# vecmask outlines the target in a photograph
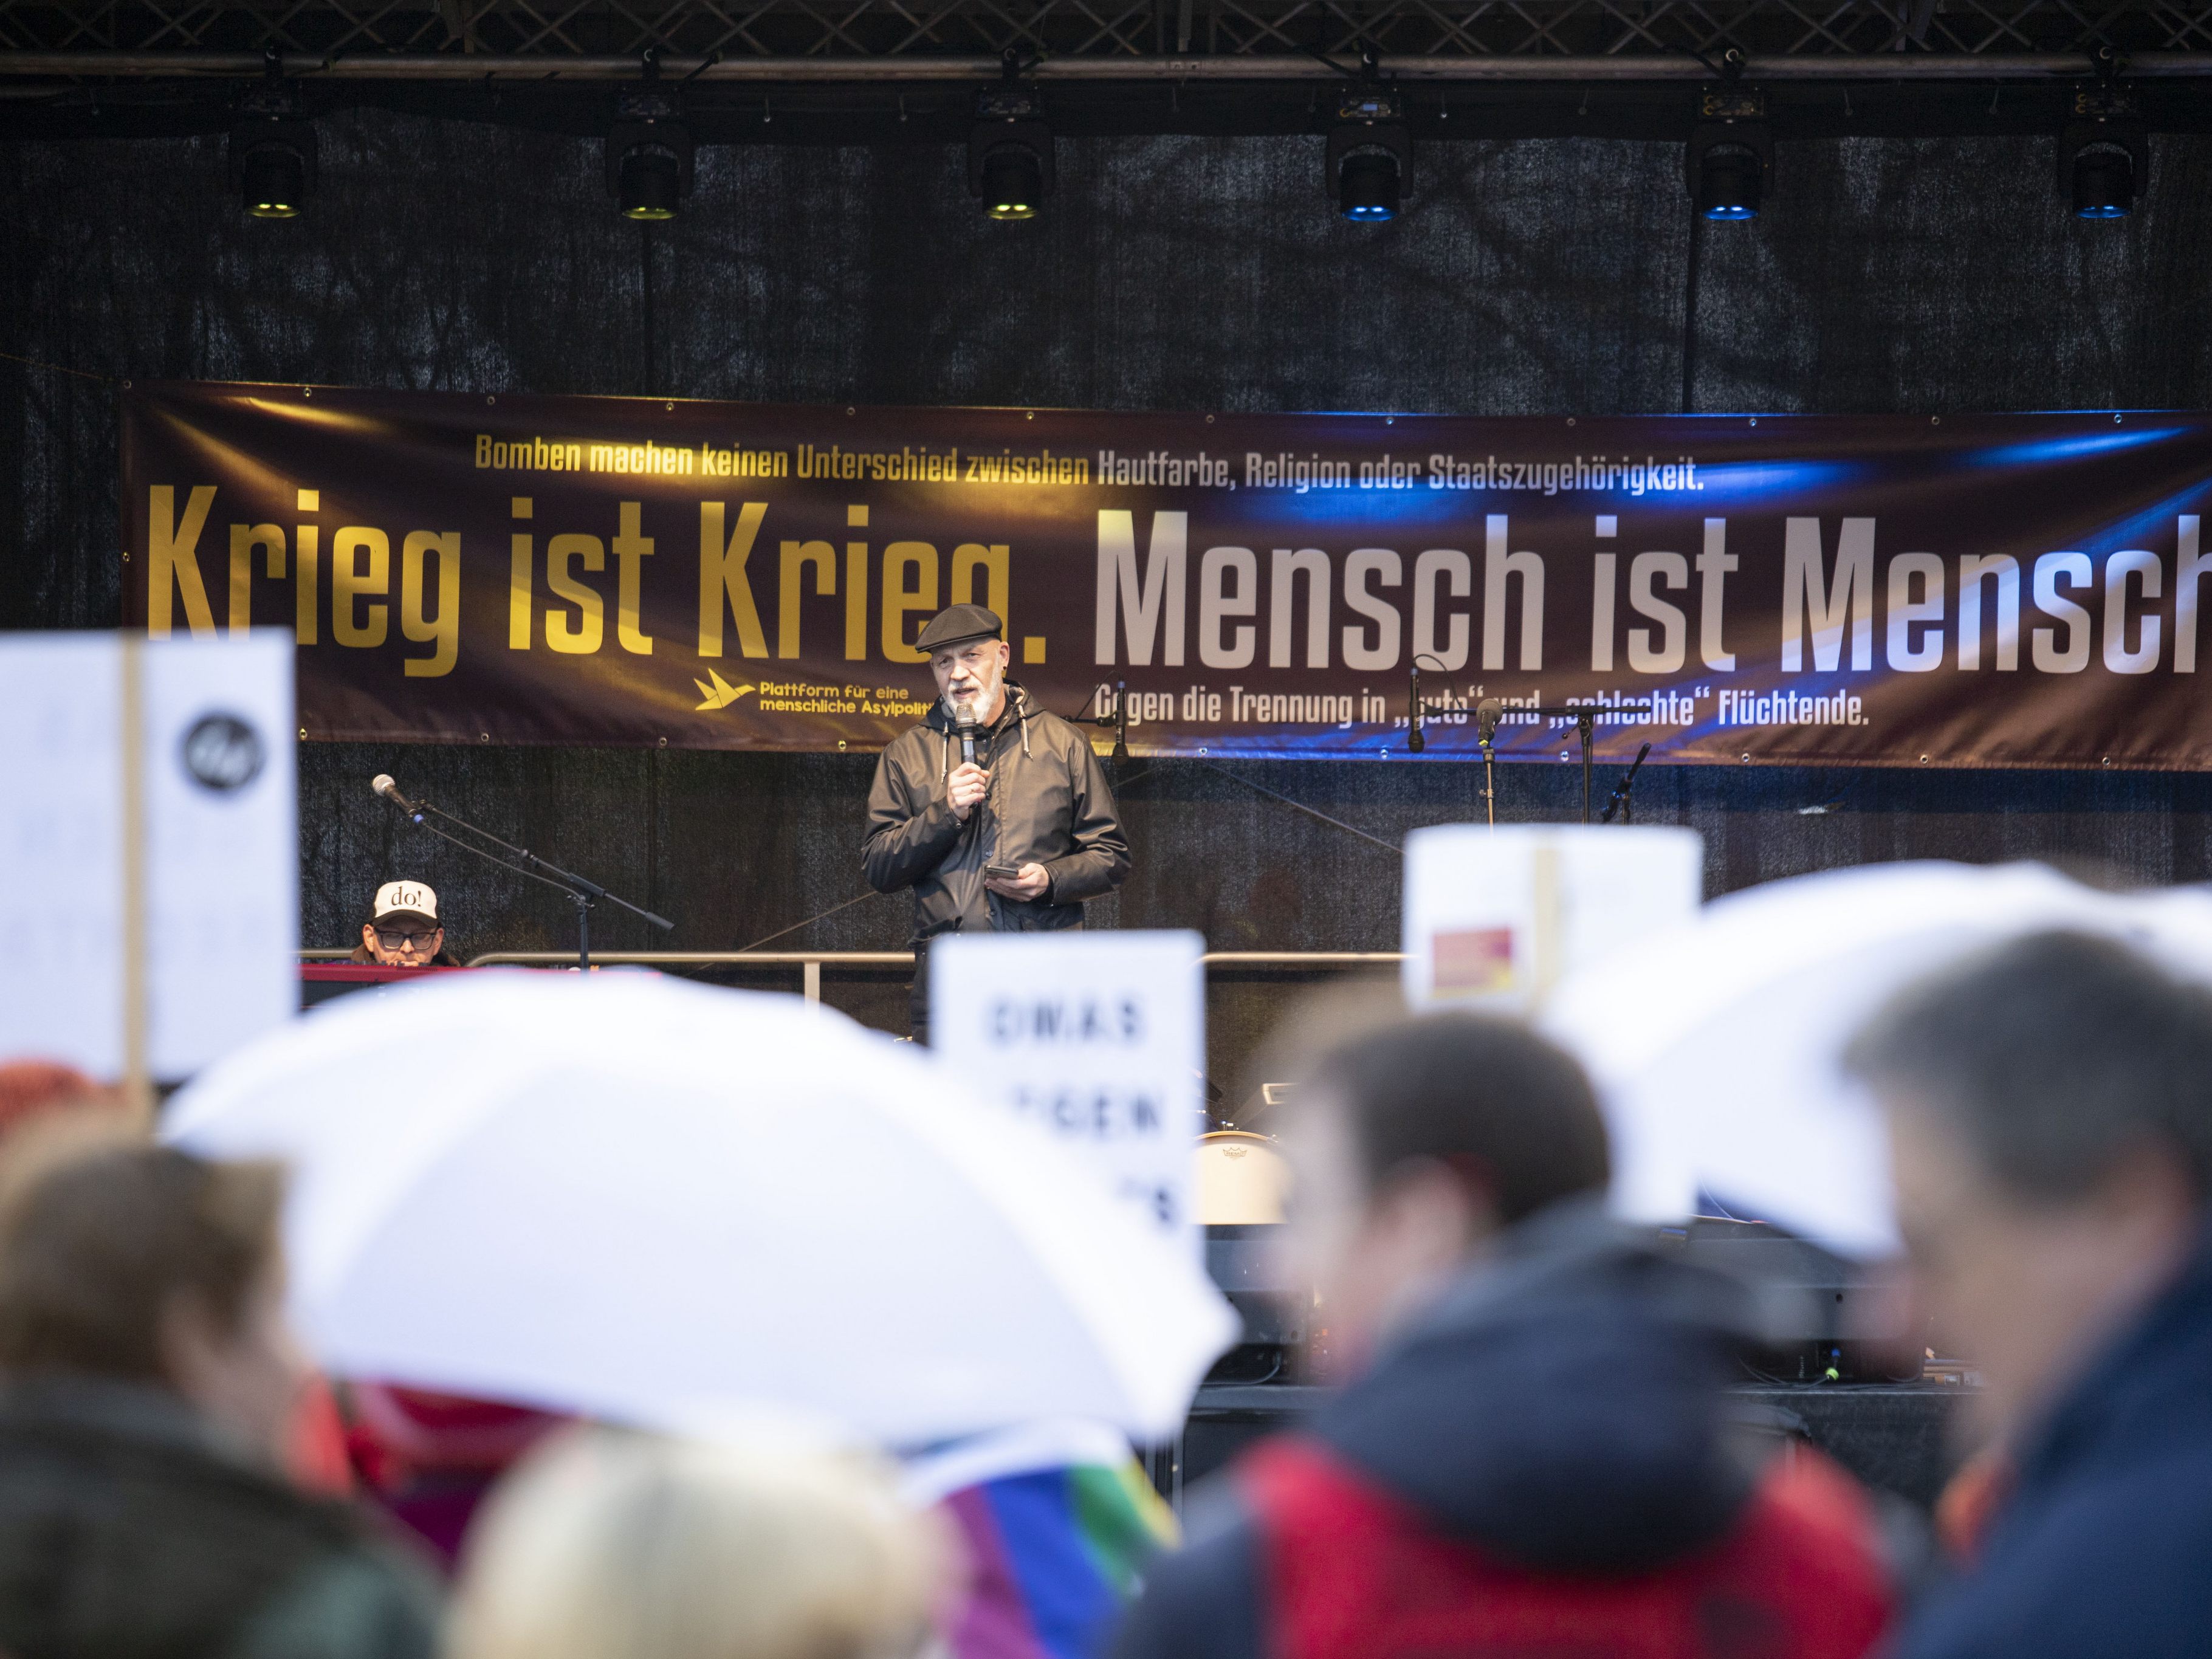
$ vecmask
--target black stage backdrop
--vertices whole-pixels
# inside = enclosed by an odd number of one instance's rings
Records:
[[[1428,147],[1413,210],[1390,227],[1351,227],[1327,211],[1318,138],[1063,140],[1059,198],[1034,224],[990,224],[964,196],[957,149],[708,149],[686,220],[650,234],[612,216],[596,143],[365,112],[325,122],[320,194],[296,222],[247,222],[223,185],[219,140],[0,145],[0,349],[101,375],[817,402],[1256,411],[1360,409],[1492,415],[1668,413],[1720,410],[1856,413],[2205,406],[2211,403],[2212,142],[2157,138],[2147,201],[2130,221],[2085,224],[2060,210],[2047,139],[1849,139],[1784,144],[1769,210],[1753,223],[1690,228],[1676,144],[1567,138]],[[743,946],[860,892],[856,814],[867,757],[314,745],[301,756],[305,938],[340,943],[378,880],[404,871],[441,888],[464,950],[562,944],[563,903],[412,839],[365,787],[378,769],[675,916],[678,947]],[[2198,775],[1674,767],[1646,775],[1638,816],[1703,831],[1713,891],[1832,865],[1906,856],[2081,858],[2152,881],[2212,874],[2212,790]],[[1195,926],[1218,948],[1394,948],[1398,872],[1389,848],[1278,802],[1273,790],[1388,844],[1412,826],[1473,813],[1474,769],[1462,763],[1133,763],[1120,782],[1139,862],[1101,924]],[[0,365],[0,626],[104,626],[117,621],[116,398],[101,381]],[[904,939],[904,900],[873,898],[778,942],[824,947],[892,946]],[[1504,817],[1565,818],[1577,802],[1574,768],[1508,768]],[[1256,983],[1225,988],[1213,1002],[1216,1072],[1227,1074],[1268,1000]],[[890,1024],[897,994],[882,983],[830,995]],[[659,943],[607,915],[598,935],[610,948]]]

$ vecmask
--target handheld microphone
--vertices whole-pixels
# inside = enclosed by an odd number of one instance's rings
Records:
[[[1505,708],[1500,699],[1490,697],[1480,700],[1476,705],[1475,713],[1479,743],[1486,748],[1491,746]]]
[[[957,725],[963,764],[974,764],[976,758],[976,726],[971,719],[963,717]]]
[[[1409,752],[1419,753],[1425,750],[1425,741],[1423,728],[1424,710],[1420,690],[1420,671],[1417,661],[1410,667],[1409,708],[1409,722],[1410,732],[1407,747]]]
[[[371,781],[372,792],[378,796],[389,800],[410,815],[418,814],[422,809],[404,797],[398,790],[392,777],[386,774],[379,774]]]

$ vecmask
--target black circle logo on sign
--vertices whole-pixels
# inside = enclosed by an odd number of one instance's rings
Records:
[[[231,793],[254,781],[263,769],[265,757],[264,743],[254,727],[239,717],[223,712],[205,715],[192,725],[181,741],[181,758],[185,770],[199,785],[216,793]]]

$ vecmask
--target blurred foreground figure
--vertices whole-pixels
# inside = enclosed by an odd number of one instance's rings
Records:
[[[1630,1238],[1601,1212],[1609,1158],[1599,1109],[1577,1064],[1518,1024],[1462,1017],[1432,1017],[1387,1026],[1328,1054],[1294,1095],[1285,1135],[1297,1177],[1290,1219],[1335,1363],[1354,1375],[1346,1392],[1304,1431],[1267,1442],[1237,1465],[1223,1513],[1192,1516],[1193,1547],[1157,1566],[1119,1644],[1123,1659],[1389,1659],[1419,1656],[1855,1659],[1882,1632],[1891,1606],[1863,1495],[1817,1453],[1759,1462],[1726,1422],[1733,1297],[1724,1286]]]
[[[570,1419],[510,1403],[355,1379],[347,1389],[350,1409],[347,1438],[351,1462],[372,1498],[394,1522],[412,1532],[448,1572],[456,1565],[461,1544],[476,1513],[501,1476],[538,1442]]]
[[[0,1064],[0,1139],[57,1113],[81,1110],[121,1112],[121,1097],[68,1065],[24,1058]]]
[[[1977,1570],[1917,1617],[1900,1648],[1911,1659],[2124,1653],[2139,1657],[2212,1652],[2212,1242],[2206,1237],[2206,1196],[2212,1188],[2212,992],[2179,982],[2117,943],[2048,933],[2008,945],[1903,996],[1855,1042],[1849,1063],[1883,1101],[1891,1130],[1901,1230],[1941,1334],[1982,1370],[1987,1422],[2010,1468],[1978,1546]]]
[[[945,1559],[931,1521],[901,1504],[886,1479],[854,1457],[694,1444],[607,1430],[567,1431],[528,1459],[494,1498],[465,1552],[448,1659],[903,1659],[921,1650],[945,1584]]]
[[[277,1470],[304,1372],[282,1320],[282,1272],[276,1233],[282,1179],[272,1166],[214,1164],[141,1143],[100,1123],[65,1122],[28,1131],[10,1145],[0,1189],[0,1648],[13,1659],[412,1659],[432,1653],[435,1611],[427,1580],[379,1542],[347,1506],[299,1492]]]

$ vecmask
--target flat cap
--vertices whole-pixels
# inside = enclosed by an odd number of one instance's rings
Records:
[[[960,603],[941,611],[924,627],[915,642],[915,648],[926,654],[983,638],[1001,638],[1005,625],[997,614],[984,606]]]

